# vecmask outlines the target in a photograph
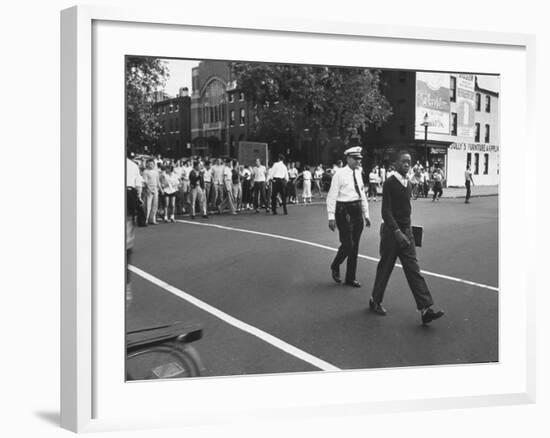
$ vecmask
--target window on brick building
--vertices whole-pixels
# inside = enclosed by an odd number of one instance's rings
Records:
[[[235,112],[236,111],[232,110],[230,112],[230,126],[234,126],[235,124]]]
[[[486,175],[488,174],[489,166],[489,155],[490,154],[486,153],[484,155],[484,169],[483,174]]]
[[[451,129],[451,135],[457,136],[457,113],[453,113],[455,112],[451,113],[451,120],[452,124]]]
[[[475,96],[475,110],[477,111],[481,111],[481,95],[480,93],[476,93]]]
[[[487,123],[485,126],[485,134],[484,141],[485,143],[489,143],[490,141],[490,127]]]
[[[240,110],[240,124],[241,126],[245,125],[245,110],[246,109],[242,108]]]
[[[474,174],[477,175],[479,174],[479,153],[475,153],[474,156]]]
[[[455,76],[451,76],[450,79],[450,98],[451,102],[456,102],[456,78]]]
[[[490,111],[491,113],[491,97],[487,95],[486,97],[485,95],[485,112],[489,113]]]
[[[474,141],[476,142],[479,142],[480,140],[480,123],[475,123],[475,137]]]

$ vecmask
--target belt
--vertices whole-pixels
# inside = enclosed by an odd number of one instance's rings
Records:
[[[351,205],[363,202],[361,200],[357,200],[355,201],[337,201],[337,204],[346,205]]]

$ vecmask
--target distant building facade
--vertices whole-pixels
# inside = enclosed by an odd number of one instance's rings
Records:
[[[493,89],[485,88],[481,82],[489,82],[487,77],[470,74],[439,73],[389,70],[382,72],[383,92],[392,107],[393,113],[388,122],[378,129],[371,129],[366,136],[365,145],[367,149],[369,164],[389,164],[397,150],[408,149],[412,155],[413,162],[429,163],[445,170],[448,186],[464,186],[464,172],[467,165],[471,165],[476,185],[496,185],[499,181],[500,140],[499,135],[499,95],[498,86]],[[493,78],[492,83],[496,83],[499,79]]]
[[[254,121],[253,111],[243,92],[238,89],[236,80],[233,76],[229,62],[219,61],[203,61],[192,70],[191,123],[192,153],[197,155],[222,156],[237,157],[239,141],[248,141],[251,130],[251,125]]]
[[[179,158],[191,155],[191,99],[187,88],[181,88],[177,96],[172,98],[167,97],[164,93],[158,95],[159,100],[153,104],[153,111],[159,125],[159,137],[154,147],[155,153],[159,153],[166,157]]]

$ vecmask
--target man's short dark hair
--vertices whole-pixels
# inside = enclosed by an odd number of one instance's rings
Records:
[[[398,151],[396,155],[395,156],[395,162],[398,162],[401,158],[403,155],[408,154],[406,155],[411,155],[410,151],[405,149]]]
[[[286,157],[282,154],[278,154],[278,159],[280,160],[284,160],[285,158]]]

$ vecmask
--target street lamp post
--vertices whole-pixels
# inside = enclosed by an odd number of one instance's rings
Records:
[[[423,119],[423,123],[419,124],[424,127],[424,143],[425,161],[425,165],[427,169],[429,165],[428,161],[427,142],[428,132],[429,120],[428,113],[425,113],[425,115]]]

